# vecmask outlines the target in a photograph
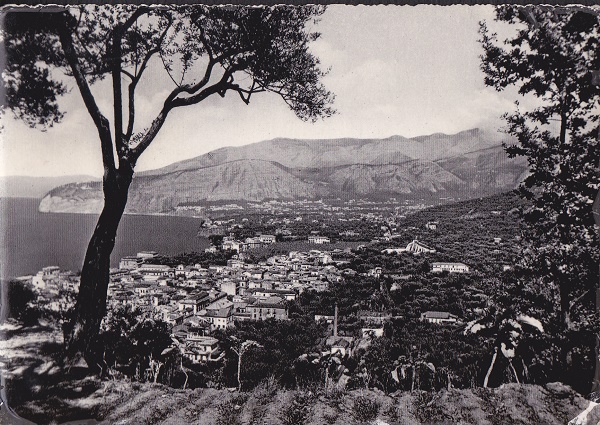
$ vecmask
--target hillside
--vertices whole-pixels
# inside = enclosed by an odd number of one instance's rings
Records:
[[[567,386],[559,383],[551,383],[544,386],[508,384],[492,389],[453,389],[436,392],[414,391],[386,395],[376,390],[333,391],[326,395],[322,390],[308,391],[284,390],[273,385],[262,384],[250,392],[240,392],[223,389],[200,388],[192,390],[175,389],[160,384],[138,383],[116,377],[105,380],[85,376],[77,366],[68,372],[52,359],[59,354],[59,334],[41,326],[26,328],[6,322],[0,327],[4,337],[0,342],[3,354],[1,368],[6,385],[2,399],[9,401],[0,408],[0,423],[22,423],[16,415],[38,424],[58,423],[87,419],[103,420],[112,424],[177,424],[192,423],[212,425],[233,425],[267,423],[271,425],[312,425],[405,424],[409,425],[458,423],[466,425],[528,424],[563,425],[584,411],[590,403]],[[597,417],[595,410],[591,416]],[[376,422],[367,418],[377,418]]]
[[[172,214],[177,206],[185,202],[218,201],[261,201],[270,199],[359,198],[381,199],[392,195],[412,200],[427,197],[465,199],[493,194],[515,188],[525,174],[526,166],[524,159],[507,159],[501,144],[503,140],[499,134],[491,134],[478,129],[474,129],[453,135],[436,134],[409,139],[398,136],[382,139],[342,139],[322,140],[276,139],[239,147],[222,148],[196,158],[179,162],[163,168],[137,174],[132,185],[127,212],[134,213]],[[100,184],[71,184],[51,190],[40,203],[40,212],[99,212],[102,199]]]
[[[479,129],[471,129],[452,135],[437,133],[432,135],[407,138],[400,136],[393,136],[383,139],[358,139],[352,138],[330,139],[298,139],[278,138],[238,147],[229,147],[221,148],[201,156],[176,163],[160,169],[140,173],[140,176],[149,175],[159,175],[173,172],[200,168],[238,160],[259,159],[278,162],[288,168],[317,168],[356,164],[370,164],[374,165],[395,164],[417,159],[434,161],[501,145],[502,141],[510,140],[506,135],[484,131]]]

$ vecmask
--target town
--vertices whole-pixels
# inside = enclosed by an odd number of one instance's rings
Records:
[[[366,217],[345,228],[334,228],[332,220],[315,223],[308,220],[292,232],[293,240],[284,239],[280,230],[300,221],[290,215],[281,217],[282,223],[261,224],[241,215],[239,221],[205,220],[201,230],[212,244],[202,251],[169,256],[148,249],[116,260],[110,271],[110,282],[107,291],[107,313],[100,333],[108,338],[126,338],[120,344],[149,347],[120,359],[116,348],[107,348],[111,370],[141,380],[157,381],[156,362],[173,363],[166,353],[174,349],[185,362],[178,367],[188,375],[198,374],[191,386],[232,386],[251,388],[267,377],[267,369],[260,369],[261,361],[274,361],[277,375],[322,382],[323,373],[329,387],[354,388],[366,379],[363,372],[380,364],[376,353],[391,349],[401,352],[417,347],[422,356],[437,358],[435,365],[460,377],[411,382],[417,371],[393,382],[375,384],[382,389],[423,387],[468,386],[485,368],[462,370],[469,365],[453,363],[459,346],[481,357],[488,355],[490,347],[479,346],[476,339],[458,330],[486,319],[490,289],[499,286],[499,277],[510,277],[518,234],[512,207],[513,194],[503,194],[494,197],[428,208],[400,218],[393,211],[382,215],[366,212]],[[50,265],[34,275],[18,278],[17,282],[33,289],[36,308],[65,324],[76,299],[79,275]],[[239,361],[242,341],[257,342],[258,355],[244,361],[253,363],[232,371],[231,362]],[[451,334],[461,341],[440,359],[435,353],[436,340],[445,340]],[[169,385],[187,385],[169,373],[159,379]],[[134,338],[130,332],[145,323],[149,327]],[[291,335],[303,333],[302,342],[290,343]],[[152,340],[154,334],[163,336],[158,341]],[[243,374],[247,367],[255,372]]]
[[[158,319],[169,324],[173,341],[185,348],[183,354],[194,363],[220,360],[224,356],[218,341],[214,336],[215,331],[234,327],[237,322],[271,320],[289,320],[288,304],[305,291],[323,292],[330,289],[330,285],[341,284],[348,275],[355,275],[356,271],[344,267],[349,262],[345,259],[351,250],[334,249],[330,251],[314,249],[307,252],[292,251],[285,255],[276,255],[255,264],[245,262],[247,250],[275,243],[275,236],[260,234],[241,243],[230,236],[223,238],[221,245],[207,248],[206,253],[226,252],[230,254],[225,265],[178,265],[174,267],[160,263],[159,253],[152,251],[145,251],[121,259],[117,268],[111,269],[107,299],[108,311],[123,307],[129,307],[137,312],[138,317]],[[78,276],[71,271],[61,271],[59,267],[49,265],[35,275],[18,278],[22,282],[31,285],[37,295],[37,304],[50,311],[65,312],[72,307],[78,287]],[[387,311],[361,311],[359,316],[364,326],[358,336],[338,336],[337,306],[334,314],[325,311],[314,315],[315,321],[324,320],[332,325],[331,335],[324,340],[326,350],[333,354],[349,355],[353,349],[366,345],[371,337],[383,336],[383,325],[394,317]],[[455,323],[460,320],[456,315],[443,311],[426,311],[421,314],[422,320],[432,323]],[[433,262],[431,272],[469,273],[469,267],[462,263],[449,263]],[[415,239],[405,248],[384,250],[387,254],[403,252],[417,255],[428,252],[436,252]],[[330,239],[318,236],[309,236],[308,242],[315,245],[328,244]],[[364,277],[381,278],[382,268],[376,267],[365,272]],[[427,222],[428,229],[434,225]]]

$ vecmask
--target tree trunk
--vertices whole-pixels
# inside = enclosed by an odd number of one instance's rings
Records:
[[[158,365],[158,367],[154,376],[154,377],[153,381],[156,385],[160,371],[163,365],[163,364],[161,361]]]
[[[509,360],[509,365],[511,369],[516,380],[516,383],[519,384],[520,384],[520,380],[519,380],[517,372],[513,365],[512,360]]]
[[[498,351],[498,347],[495,347],[495,348],[491,363],[484,379],[483,385],[484,389],[488,387],[488,382],[494,366],[497,357]]]
[[[127,202],[128,192],[133,176],[133,170],[129,167],[122,167],[117,170],[106,170],[103,180],[104,205],[86,252],[81,274],[79,291],[73,317],[67,331],[67,357],[72,360],[83,357],[92,372],[98,373],[103,370],[102,354],[103,348],[99,345],[98,336],[101,322],[106,312],[106,301],[109,279],[110,257],[115,244],[116,232]]]
[[[238,362],[237,373],[238,387],[238,391],[241,392],[242,383],[241,382],[241,368],[242,356],[242,352],[240,348],[240,352],[238,355]]]
[[[183,366],[182,362],[183,356],[180,359],[180,367],[185,376],[185,381],[183,385],[183,390],[185,390],[187,385],[188,379],[189,377]]]
[[[591,391],[592,397],[596,402],[600,397],[600,335],[596,335],[595,360],[595,371]],[[600,191],[596,197],[593,209],[593,213],[596,226],[596,231],[600,233]],[[600,284],[596,288],[596,311],[600,314]],[[596,271],[600,274],[600,269]],[[600,169],[600,164],[598,166]],[[600,136],[600,129],[599,134]]]

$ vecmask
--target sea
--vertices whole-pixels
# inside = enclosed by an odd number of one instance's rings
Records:
[[[39,199],[23,198],[0,198],[0,279],[5,280],[20,276],[34,274],[46,266],[57,266],[64,270],[77,272],[81,270],[86,249],[97,220],[96,214],[50,213],[40,213],[38,209]],[[121,257],[132,255],[145,250],[152,250],[164,255],[174,255],[187,252],[200,252],[210,245],[208,238],[196,237],[202,221],[198,218],[148,215],[124,215],[121,221],[111,259],[111,265],[116,268]]]

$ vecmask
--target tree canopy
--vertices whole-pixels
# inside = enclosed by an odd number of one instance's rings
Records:
[[[572,8],[501,6],[496,11],[496,21],[511,24],[513,31],[511,36],[502,41],[482,22],[480,30],[483,51],[481,67],[485,74],[485,83],[500,91],[513,86],[522,97],[523,102],[516,101],[516,110],[505,115],[508,133],[515,137],[516,143],[505,148],[510,157],[525,156],[529,164],[529,172],[518,190],[526,201],[521,208],[521,218],[525,222],[522,259],[518,273],[524,292],[536,292],[552,302],[556,309],[545,321],[556,321],[562,336],[563,360],[568,361],[572,348],[587,346],[590,362],[593,356],[590,333],[599,330],[594,301],[598,282],[597,274],[600,261],[599,241],[593,213],[593,204],[600,187],[600,175],[598,171],[600,152],[598,148],[600,95],[595,73],[600,67],[600,50],[598,45],[600,26],[597,11]]]

